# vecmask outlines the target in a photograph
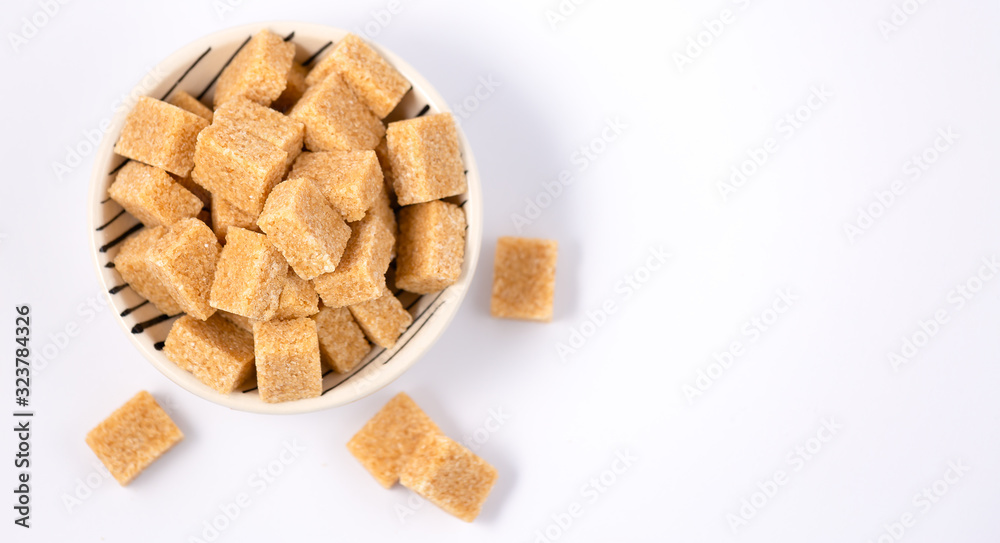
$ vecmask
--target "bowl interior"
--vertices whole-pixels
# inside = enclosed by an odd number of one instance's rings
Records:
[[[210,401],[235,409],[261,413],[284,414],[308,412],[344,404],[363,397],[383,387],[403,373],[425,352],[442,333],[456,313],[472,279],[481,244],[482,228],[481,188],[475,162],[467,141],[459,128],[463,159],[467,171],[468,191],[454,199],[465,209],[468,224],[464,261],[460,281],[440,292],[421,296],[400,292],[399,299],[413,316],[413,322],[392,349],[375,348],[351,373],[342,375],[325,370],[322,397],[275,404],[262,402],[252,381],[230,395],[219,394],[168,360],[162,352],[163,341],[177,315],[164,315],[128,287],[112,266],[123,239],[142,228],[141,224],[107,196],[107,190],[125,160],[112,152],[127,114],[137,97],[146,95],[163,100],[181,89],[211,104],[216,79],[228,62],[255,32],[265,28],[284,36],[298,46],[295,61],[309,66],[329,52],[332,46],[348,32],[320,25],[290,22],[247,25],[218,32],[186,46],[168,57],[146,76],[129,95],[130,103],[116,113],[98,149],[91,178],[88,216],[93,254],[99,277],[124,331],[148,360],[170,379],[186,389]],[[446,102],[417,72],[391,52],[372,44],[414,86],[386,122],[449,111]]]

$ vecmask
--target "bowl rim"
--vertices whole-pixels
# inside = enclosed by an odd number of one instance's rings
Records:
[[[106,299],[114,310],[116,322],[142,356],[162,374],[183,389],[210,402],[235,410],[263,414],[294,414],[314,412],[340,406],[359,400],[385,387],[411,368],[436,342],[448,327],[457,313],[474,277],[482,244],[482,189],[477,165],[470,145],[460,124],[456,122],[464,163],[467,169],[467,224],[465,256],[467,269],[459,281],[440,292],[447,293],[452,306],[426,331],[435,333],[417,338],[424,330],[420,327],[411,337],[415,344],[407,353],[407,358],[392,365],[390,369],[365,373],[368,368],[357,369],[344,381],[364,377],[363,383],[352,396],[339,400],[333,395],[280,403],[236,400],[239,391],[225,395],[212,390],[168,360],[161,351],[152,350],[132,333],[110,291],[113,286],[108,284],[95,231],[101,198],[111,163],[116,156],[113,149],[127,116],[139,96],[147,96],[160,88],[165,81],[145,90],[141,80],[129,91],[130,102],[115,111],[94,155],[87,195],[87,221],[91,260]],[[153,68],[152,72],[175,74],[184,69],[207,48],[221,42],[229,44],[266,28],[281,34],[287,29],[299,34],[336,42],[351,32],[337,27],[296,21],[264,21],[226,28],[206,35],[184,45],[166,57]],[[431,109],[440,113],[452,112],[447,102],[419,72],[392,51],[362,36],[364,40],[388,60],[411,84],[426,100]]]

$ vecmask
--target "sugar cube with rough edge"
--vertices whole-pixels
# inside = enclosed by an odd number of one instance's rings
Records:
[[[306,317],[316,314],[319,310],[319,301],[318,296],[310,282],[298,276],[293,270],[289,269],[286,275],[284,286],[281,292],[278,309],[273,319],[286,319]]]
[[[174,180],[165,170],[130,160],[117,174],[114,181],[108,190],[109,196],[131,214],[147,226],[168,226],[183,218],[196,217],[203,207],[201,200]]]
[[[395,191],[399,205],[404,206],[448,197],[464,193],[467,189],[467,185],[457,128],[451,113],[441,113],[390,123],[386,135]]]
[[[351,222],[359,220],[364,217],[366,211],[374,204],[383,181],[376,154],[372,150],[360,151],[310,152],[301,154],[288,177],[302,177],[310,180],[315,184],[330,203],[346,221]]]
[[[338,75],[332,74],[321,81],[309,87],[289,113],[290,117],[305,124],[305,145],[311,151],[373,150],[385,133],[385,128],[380,119],[365,106]]]
[[[154,273],[183,311],[201,320],[207,320],[216,310],[209,303],[209,296],[215,273],[220,250],[218,241],[211,229],[203,222],[197,219],[184,219],[172,225],[166,233],[149,248],[149,258]]]
[[[352,231],[312,182],[304,178],[294,178],[285,181],[276,186],[269,196],[263,212],[256,222],[271,241],[281,252],[291,267],[302,278],[310,280],[320,275],[334,271],[341,259]]]
[[[396,106],[411,87],[410,83],[376,51],[362,39],[353,34],[348,34],[336,45],[328,58],[334,63],[334,68],[362,101],[381,119],[386,117]]]
[[[250,374],[254,366],[254,350],[253,335],[217,313],[204,322],[186,314],[174,322],[165,341],[163,352],[167,358],[183,369],[191,373],[200,381],[219,393],[228,394],[234,391]]]
[[[200,199],[203,205],[203,209],[211,206],[211,193],[206,189],[195,182],[191,179],[190,175],[183,177],[172,175],[175,182],[176,182]]]
[[[157,167],[179,176],[186,176],[192,170],[197,136],[209,123],[203,118],[168,103],[144,96],[139,98],[136,104],[127,116],[114,152],[124,157]]]
[[[441,430],[421,408],[404,392],[400,392],[380,409],[347,444],[348,449],[362,465],[384,488],[389,488],[397,482],[407,460],[421,442],[429,435],[441,435]]]
[[[302,96],[307,88],[306,79],[308,69],[294,61],[288,75],[285,88],[282,93],[270,106],[276,110],[283,112],[288,112],[298,101]]]
[[[261,399],[265,402],[272,403],[290,401],[320,396],[322,391],[322,376],[318,338],[315,320],[308,318],[289,319],[254,323],[254,344],[258,386]]]
[[[375,149],[376,154],[382,171],[384,183],[383,184],[386,189],[389,200],[392,207],[397,207],[398,205],[393,184],[394,178],[392,174],[391,163],[388,150],[387,139],[383,138]]]
[[[391,246],[390,257],[390,261],[394,260],[397,255],[397,250],[399,231],[396,213],[391,206],[387,192],[384,186],[382,186],[373,205],[366,213],[372,215],[374,220],[382,224],[393,236],[393,242]]]
[[[257,232],[261,231],[257,225],[254,217],[242,211],[221,197],[217,197],[212,200],[211,207],[211,225],[218,238],[221,243],[225,243],[226,236],[230,227],[237,227]]]
[[[383,348],[389,349],[393,347],[400,336],[410,325],[413,321],[412,317],[399,301],[389,290],[385,289],[380,297],[347,307],[369,340]]]
[[[214,97],[214,105],[217,109],[222,104],[234,98],[242,96],[266,106],[279,97],[284,91],[295,53],[295,45],[290,42],[285,42],[283,38],[265,29],[256,34],[245,44],[219,76]]]
[[[247,317],[252,320],[263,321],[271,319],[277,311],[288,268],[286,261],[265,235],[232,226],[227,233],[226,243],[222,248],[211,289],[210,303],[212,307]]]
[[[213,124],[228,125],[256,136],[287,152],[286,169],[291,165],[301,152],[303,144],[304,124],[291,119],[279,112],[242,97],[237,97],[221,105],[215,112],[215,120]]]
[[[335,308],[349,306],[379,297],[385,287],[385,274],[390,262],[395,240],[394,236],[379,219],[377,215],[373,214],[349,225],[352,232],[341,260],[334,272],[321,275],[313,279],[313,285],[326,306]]]
[[[483,505],[496,482],[498,474],[494,467],[465,447],[445,435],[431,435],[422,440],[407,460],[400,473],[400,483],[452,515],[466,522],[472,522],[480,513]]]
[[[341,374],[349,372],[357,366],[372,349],[363,332],[347,308],[336,308],[322,307],[313,318],[316,322],[322,361],[334,371]]]
[[[548,322],[552,320],[557,255],[558,246],[556,241],[540,239],[509,237],[502,237],[498,240],[495,256],[491,306],[491,314],[495,317]]]
[[[397,245],[396,287],[413,293],[424,294],[439,291],[455,283],[460,277],[464,257],[466,222],[465,213],[459,206],[438,200],[401,208],[399,215],[399,225],[400,233]]]
[[[86,439],[87,444],[120,485],[125,486],[162,455],[183,439],[183,434],[169,416],[159,405],[151,394],[146,391],[141,391],[116,410],[87,434]]]
[[[220,316],[229,321],[241,329],[252,333],[253,321],[246,317],[225,311],[216,311]]]
[[[183,90],[178,90],[170,96],[167,102],[184,110],[199,116],[211,123],[213,119],[213,111],[199,100],[195,97]]]
[[[224,124],[214,124],[199,133],[194,159],[195,165],[191,175],[194,181],[206,188],[216,197],[223,198],[242,211],[256,218],[259,214],[271,189],[277,184],[285,173],[287,162],[287,152],[256,136]]]
[[[172,297],[171,292],[161,281],[154,271],[150,258],[150,251],[154,244],[168,232],[168,227],[159,226],[152,228],[144,228],[128,237],[123,243],[113,262],[115,269],[132,290],[150,302],[161,312],[168,315],[175,315],[182,312],[181,308]]]

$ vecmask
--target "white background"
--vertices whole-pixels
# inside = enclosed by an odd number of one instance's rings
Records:
[[[908,542],[997,541],[1000,500],[999,280],[975,280],[983,259],[1000,256],[1000,187],[996,176],[999,5],[982,0],[928,1],[886,38],[879,27],[903,0],[585,2],[553,27],[545,12],[558,2],[406,1],[384,26],[386,2],[245,1],[234,7],[210,1],[67,3],[23,44],[9,42],[43,6],[24,0],[3,3],[1,104],[4,193],[0,200],[0,310],[6,343],[0,416],[12,421],[14,304],[31,303],[34,351],[56,355],[34,367],[31,531],[12,525],[14,433],[0,432],[2,541],[192,541],[242,491],[252,501],[215,541],[418,540],[433,541],[876,541],[888,529]],[[451,103],[475,105],[462,122],[482,170],[486,209],[483,261],[459,316],[427,356],[391,386],[353,405],[303,416],[269,417],[229,411],[183,391],[159,374],[134,350],[103,301],[88,251],[84,199],[93,155],[85,143],[150,67],[179,47],[219,28],[266,20],[298,20],[377,32],[376,39],[419,69]],[[350,456],[343,444],[397,391],[407,391],[452,437],[486,439],[477,449],[501,474],[480,518],[471,526],[414,500],[404,488],[382,489]],[[555,320],[549,325],[494,320],[487,314],[495,238],[517,233],[514,214],[525,214],[526,197],[546,205],[521,233],[560,241]],[[126,488],[99,478],[84,433],[141,388],[151,391],[172,414],[187,438]],[[724,199],[718,185],[770,137],[778,147],[741,187]],[[286,441],[305,449],[262,491],[255,473],[278,459]],[[916,178],[911,162],[949,128],[959,138]],[[832,94],[793,132],[781,120],[806,104],[814,87]],[[797,299],[758,336],[750,333],[754,318],[766,318],[780,290]],[[677,59],[707,25],[722,31],[681,68]],[[916,333],[921,349],[895,370],[888,358]],[[869,206],[880,216],[853,238],[844,228]],[[565,169],[573,179],[553,201],[539,194]],[[613,142],[594,143],[610,118],[627,126]],[[82,149],[82,162],[58,176],[52,167],[67,160],[67,147]],[[564,361],[557,350],[576,330],[589,335]],[[907,189],[886,208],[875,198],[896,180]],[[712,361],[737,341],[743,353],[724,369]],[[918,332],[940,310],[947,319],[928,340]],[[475,103],[480,77],[500,82],[491,95]],[[645,269],[651,249],[670,252],[666,266]],[[587,144],[603,151],[583,167],[578,148]],[[947,474],[932,502],[914,497]],[[617,454],[634,457],[626,470],[609,474]],[[622,282],[628,275],[646,280],[632,295]],[[979,290],[959,307],[956,286]],[[593,313],[610,301],[616,310],[605,319]],[[946,471],[956,462],[969,468],[959,477]],[[502,425],[490,424],[491,410],[503,413]],[[730,24],[710,23],[728,9]]]

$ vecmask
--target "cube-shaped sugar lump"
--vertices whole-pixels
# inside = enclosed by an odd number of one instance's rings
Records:
[[[396,286],[406,291],[422,294],[438,291],[456,282],[460,276],[464,257],[466,222],[464,211],[456,205],[438,200],[401,208],[399,215],[399,225],[400,233],[397,246]]]
[[[216,197],[223,198],[245,213],[256,218],[263,208],[267,195],[285,173],[288,153],[265,140],[254,135],[225,124],[214,124],[199,133],[195,154],[195,166],[191,173],[194,181],[206,188]]]
[[[222,317],[218,312],[207,320],[202,321],[187,315],[183,316],[174,322],[166,339],[163,351],[167,358],[183,369],[190,372],[200,381],[219,393],[227,394],[232,392],[249,377],[254,368],[254,346],[252,334]]]
[[[367,210],[374,204],[383,183],[382,173],[375,152],[370,151],[344,151],[303,153],[295,163],[289,178],[301,177],[311,180],[345,221],[352,222],[363,218]]]
[[[168,226],[181,219],[195,217],[202,211],[203,203],[200,199],[175,181],[165,170],[137,162],[131,161],[120,169],[108,191],[109,196],[118,203],[127,211],[147,226]]]
[[[210,303],[212,307],[240,315],[256,321],[265,321],[271,319],[277,311],[288,268],[284,258],[264,235],[232,226],[228,232],[226,242],[222,249],[211,288]]]
[[[158,281],[160,281],[183,311],[201,320],[207,320],[216,310],[209,303],[209,295],[212,285],[220,250],[218,241],[211,229],[202,221],[195,219],[183,219],[170,227],[168,232],[153,244],[149,251],[149,259]]]
[[[300,277],[310,280],[320,275],[334,271],[341,259],[352,231],[336,211],[329,204],[314,183],[304,178],[292,178],[277,185],[269,196],[263,212],[258,219],[257,223],[276,247],[280,250],[291,267]]]
[[[168,232],[168,227],[144,228],[128,237],[123,243],[121,248],[114,259],[115,269],[132,290],[153,304],[158,310],[167,315],[175,315],[182,312],[180,305],[172,298],[171,291],[160,279],[156,274],[150,259],[151,251],[154,244]]]
[[[215,108],[234,98],[242,96],[265,106],[269,105],[283,93],[295,53],[294,44],[267,30],[262,30],[251,38],[240,50],[219,76],[214,97]]]
[[[461,154],[457,128],[451,113],[429,115],[407,120],[390,123],[386,134],[388,150],[394,183],[394,188],[399,205],[404,206],[448,197],[464,193],[468,188]]]
[[[311,151],[373,150],[385,133],[385,128],[380,119],[361,102],[345,82],[337,74],[332,74],[321,81],[309,87],[289,113],[289,117],[305,124],[305,145]]]
[[[210,123],[213,121],[213,111],[199,100],[195,97],[183,90],[178,90],[170,96],[167,102],[184,110],[197,115],[205,119]]]
[[[498,240],[495,256],[491,306],[491,314],[496,317],[548,322],[552,319],[557,255],[558,247],[555,241],[539,239],[508,237],[502,237]]]
[[[348,34],[335,47],[325,61],[333,62],[335,71],[341,76],[359,99],[363,102],[380,118],[385,118],[396,106],[411,87],[410,83],[376,51],[363,40],[352,34]]]
[[[347,373],[356,367],[370,351],[371,347],[362,331],[347,308],[336,308],[322,307],[313,318],[316,322],[322,361],[334,371],[338,373]]]
[[[394,178],[392,174],[391,163],[388,150],[387,139],[383,138],[379,143],[374,150],[376,153],[383,176],[383,184],[386,190],[391,206],[394,207],[398,206],[394,186]]]
[[[421,442],[430,435],[437,435],[442,432],[431,419],[407,394],[400,392],[380,409],[347,444],[348,449],[362,465],[383,487],[388,488],[395,484],[407,460]]]
[[[287,117],[279,112],[245,98],[239,97],[228,101],[219,107],[215,112],[215,120],[213,124],[226,125],[249,133],[262,139],[283,150],[287,153],[286,168],[289,167],[302,150],[304,131],[304,125]]]
[[[254,323],[254,338],[257,378],[260,396],[264,402],[274,403],[321,396],[322,388],[322,377],[318,339],[315,321],[309,318],[288,319]]]
[[[352,315],[360,326],[369,340],[381,347],[388,349],[393,347],[401,334],[409,327],[413,320],[410,314],[389,290],[385,289],[380,297],[348,307]]]
[[[308,70],[300,64],[295,61],[289,71],[285,88],[281,95],[270,106],[278,111],[287,112],[295,105],[302,96],[307,88],[306,77]]]
[[[496,469],[491,465],[465,447],[444,435],[432,435],[424,439],[409,457],[400,474],[400,483],[454,516],[466,522],[472,522],[479,514],[498,477]]]
[[[289,269],[286,275],[284,286],[281,292],[278,309],[273,318],[282,320],[286,319],[306,317],[314,315],[319,311],[318,296],[310,282],[298,276],[293,270]]]
[[[349,225],[352,232],[341,260],[334,272],[321,275],[313,279],[313,285],[326,306],[336,308],[360,303],[381,296],[385,285],[385,274],[390,263],[395,240],[393,235],[379,218],[373,214]]]
[[[86,437],[86,442],[107,469],[120,485],[125,486],[157,459],[183,439],[183,434],[169,416],[158,404],[151,394],[145,391],[141,391],[89,432]]]
[[[253,216],[242,211],[221,197],[215,197],[211,203],[211,226],[221,244],[225,243],[226,236],[230,227],[236,227],[258,232],[261,232]]]
[[[197,136],[209,123],[203,118],[168,103],[144,96],[139,98],[136,104],[127,116],[114,152],[122,156],[162,169],[179,176],[186,176],[192,169]]]

